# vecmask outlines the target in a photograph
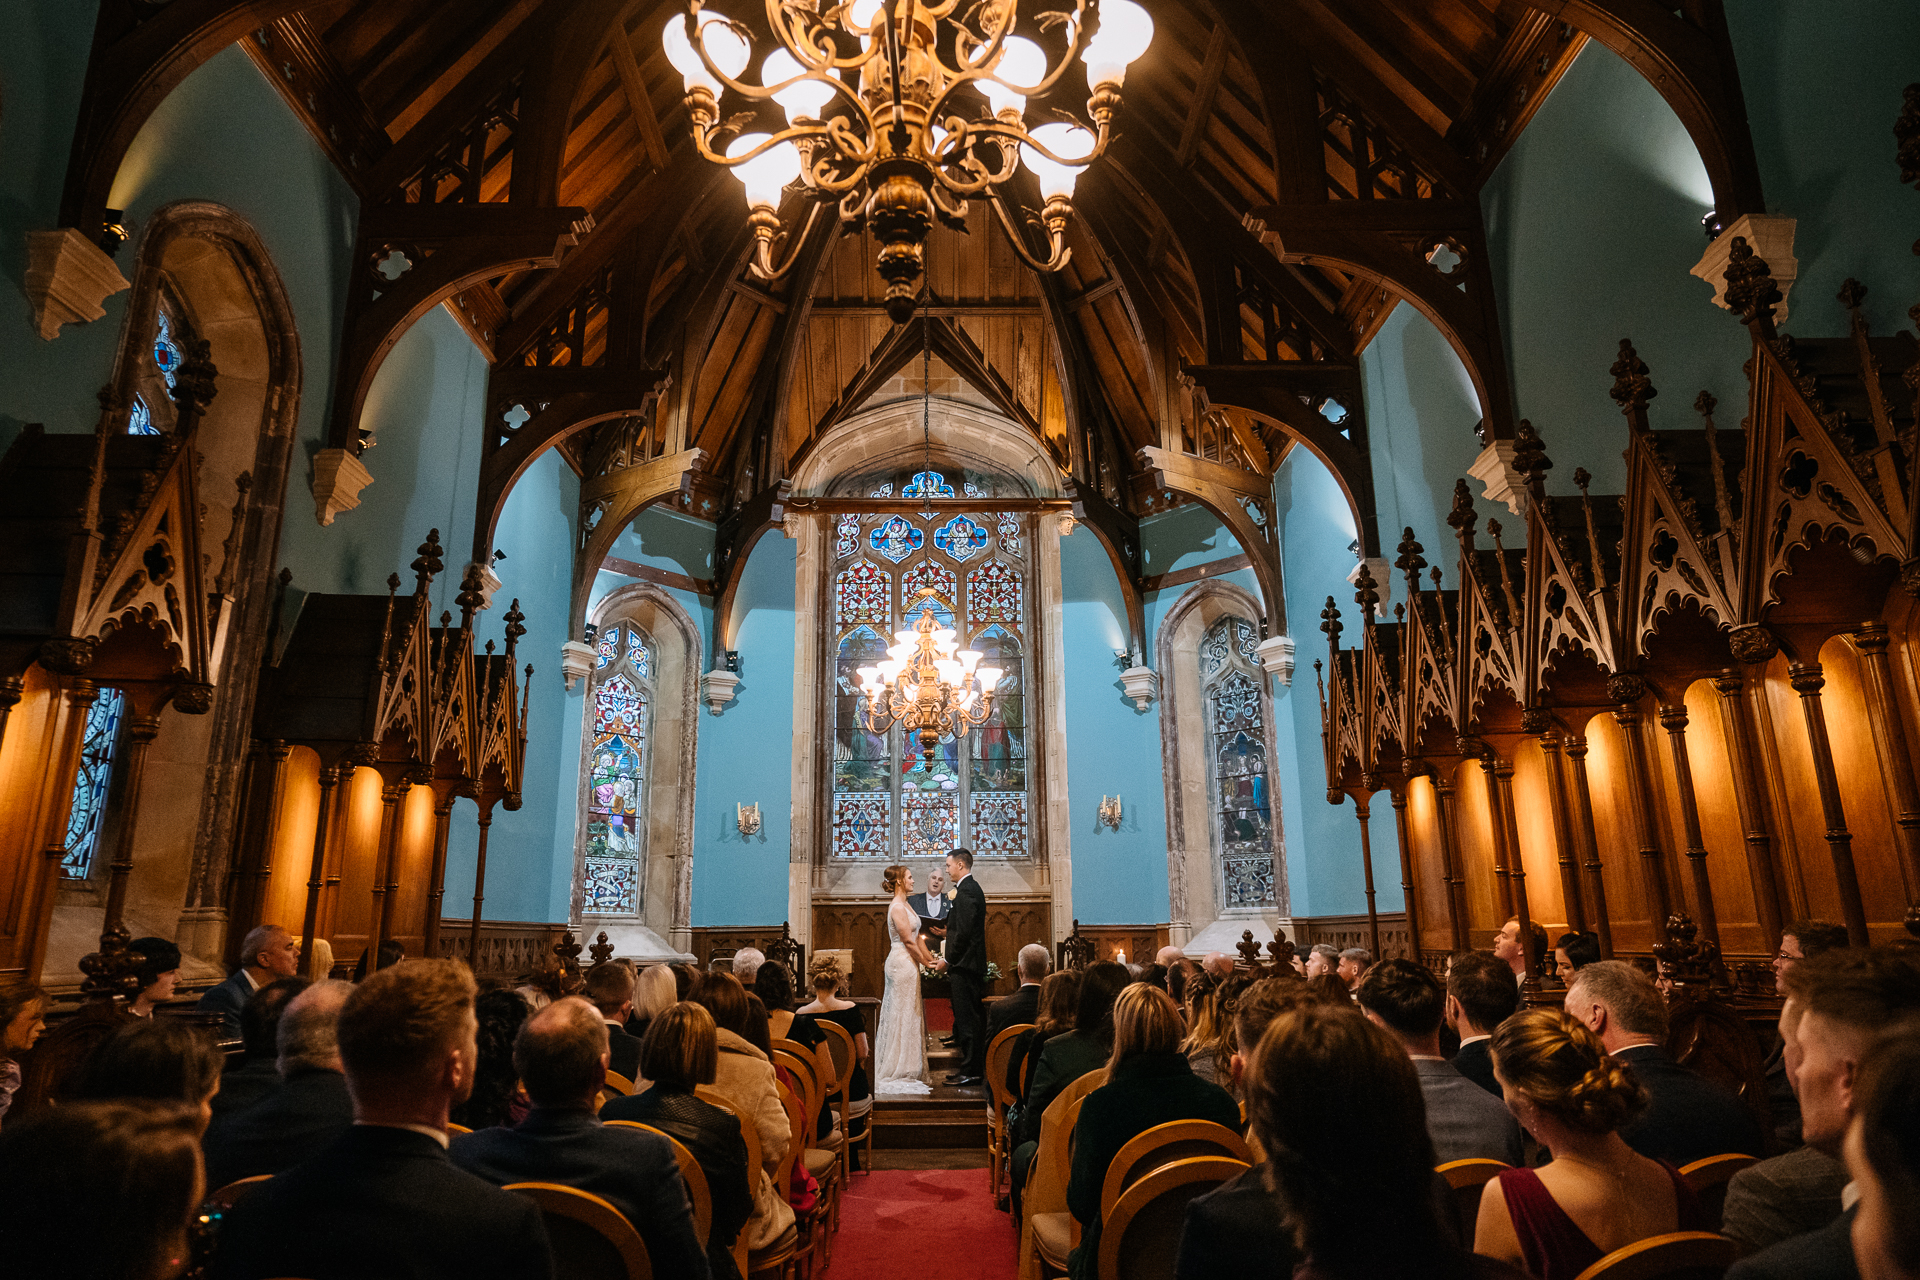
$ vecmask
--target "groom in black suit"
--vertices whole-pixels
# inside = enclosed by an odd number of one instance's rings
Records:
[[[944,958],[938,962],[949,978],[956,1044],[962,1055],[961,1071],[944,1082],[955,1087],[982,1084],[986,1051],[984,993],[987,963],[984,929],[986,896],[971,874],[973,855],[965,848],[955,848],[945,860],[954,886],[954,897],[948,922]]]

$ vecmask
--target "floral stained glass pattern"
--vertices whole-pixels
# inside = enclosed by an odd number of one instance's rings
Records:
[[[997,517],[997,531],[1001,549],[1006,555],[1017,556],[1021,554],[1021,537],[1020,518],[1016,513],[1004,512]]]
[[[993,621],[1021,626],[1023,618],[1023,586],[1020,572],[1003,561],[991,559],[967,574],[967,606],[969,621],[974,625]]]
[[[80,763],[72,796],[61,867],[62,878],[82,881],[89,877],[98,848],[108,796],[116,747],[125,707],[124,695],[117,688],[103,687],[87,714]]]
[[[933,540],[936,548],[956,560],[963,562],[984,551],[988,544],[989,535],[986,529],[966,515],[956,515],[934,533]]]
[[[596,670],[603,669],[619,657],[618,628],[610,628],[600,636],[596,648]]]
[[[889,621],[891,584],[886,574],[870,561],[860,560],[835,578],[837,630],[843,630],[850,626],[874,622],[884,628]]]
[[[924,560],[909,567],[901,574],[902,608],[902,627],[912,626],[926,608],[932,607],[939,627],[953,627],[952,603],[957,595],[957,577],[952,571],[931,560]]]
[[[831,854],[843,857],[888,857],[889,853],[892,796],[884,791],[876,794],[835,794],[831,822]]]
[[[1256,652],[1259,641],[1257,632],[1251,623],[1239,618],[1224,619],[1209,630],[1202,642],[1203,675],[1211,677],[1226,665],[1234,652],[1238,652],[1250,663],[1258,663]]]
[[[636,675],[643,679],[650,677],[650,654],[643,636],[637,629],[627,628],[625,632],[628,662]]]
[[[919,551],[924,544],[925,534],[918,526],[897,515],[889,518],[874,529],[870,536],[870,545],[874,551],[896,564]]]
[[[956,798],[951,792],[936,790],[903,792],[902,858],[942,857],[959,843]]]
[[[1026,853],[1026,797],[1024,792],[989,792],[975,791],[970,798],[969,832],[975,856],[1020,856]]]
[[[840,515],[837,521],[834,553],[835,559],[843,559],[856,553],[859,546],[860,519],[858,515],[849,513]]]

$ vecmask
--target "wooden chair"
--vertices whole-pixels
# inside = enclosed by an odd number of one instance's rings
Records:
[[[1245,1161],[1221,1156],[1199,1156],[1176,1160],[1147,1174],[1120,1194],[1111,1212],[1103,1215],[1096,1276],[1103,1280],[1161,1280],[1173,1273],[1188,1202],[1251,1168]]]
[[[1701,1159],[1681,1167],[1679,1171],[1688,1188],[1694,1192],[1715,1231],[1721,1226],[1728,1187],[1732,1177],[1759,1162],[1754,1156],[1730,1153]]]
[[[1179,1160],[1200,1157],[1227,1157],[1251,1166],[1255,1161],[1247,1142],[1231,1129],[1210,1121],[1197,1120],[1163,1122],[1140,1133],[1122,1147],[1108,1167],[1101,1194],[1101,1219],[1105,1221],[1126,1189],[1151,1172]]]
[[[1612,1252],[1580,1273],[1575,1280],[1719,1280],[1736,1259],[1737,1249],[1732,1241],[1720,1235],[1704,1232],[1677,1232],[1647,1238]]]
[[[820,1183],[824,1202],[837,1204],[841,1158],[839,1145],[825,1146],[816,1143],[816,1121],[825,1097],[818,1061],[801,1046],[791,1041],[775,1041],[773,1059],[776,1066],[786,1068],[800,1083],[802,1092],[797,1097],[807,1119],[798,1136],[801,1140],[800,1160],[806,1171]]]
[[[1024,1280],[1037,1280],[1049,1274],[1065,1274],[1068,1252],[1078,1243],[1079,1224],[1067,1210],[1065,1197],[1071,1169],[1072,1136],[1084,1098],[1106,1082],[1105,1068],[1084,1075],[1067,1086],[1043,1114],[1038,1148],[1023,1198],[1024,1223],[1022,1232],[1021,1275]]]
[[[201,1211],[203,1215],[215,1218],[222,1216],[249,1193],[268,1180],[273,1175],[255,1175],[231,1182],[209,1193],[202,1202]]]
[[[704,1249],[711,1234],[712,1214],[712,1197],[710,1187],[703,1170],[689,1149],[671,1135],[646,1124],[632,1121],[615,1120],[604,1122],[610,1127],[623,1127],[648,1132],[664,1139],[671,1144],[682,1177],[688,1192],[696,1234]]]
[[[697,1097],[734,1115],[740,1124],[747,1151],[750,1186],[758,1199],[758,1183],[755,1176],[771,1179],[783,1200],[790,1181],[794,1154],[790,1146],[788,1155],[773,1173],[764,1170],[763,1151],[754,1117],[745,1113],[720,1091],[709,1085],[698,1085],[695,1091]],[[732,1250],[741,1275],[745,1277],[771,1270],[786,1276],[792,1271],[787,1265],[797,1242],[797,1232],[791,1229],[771,1245],[761,1250],[750,1250],[744,1227]]]
[[[1452,1193],[1461,1240],[1470,1244],[1474,1237],[1484,1185],[1512,1166],[1487,1158],[1470,1158],[1447,1162],[1437,1166],[1437,1172],[1445,1178]]]
[[[804,1267],[811,1275],[816,1255],[824,1254],[830,1210],[829,1198],[831,1194],[827,1179],[807,1168],[820,1184],[814,1207],[804,1213],[796,1208],[795,1215],[798,1239],[793,1256],[795,1268]],[[805,1166],[814,1152],[807,1140],[812,1124],[803,1096],[782,1085],[782,1103],[788,1114],[791,1133],[788,1167],[790,1172],[788,1187],[791,1187],[791,1171],[796,1165]],[[829,1168],[837,1168],[839,1161],[829,1153],[821,1151]]]
[[[523,1195],[539,1206],[547,1232],[557,1274],[573,1280],[652,1280],[652,1271],[645,1245],[635,1229],[606,1199],[559,1184],[540,1182],[508,1183],[505,1190]]]
[[[866,1155],[866,1171],[871,1172],[873,1131],[872,1118],[869,1111],[864,1134],[852,1135],[850,1124],[850,1087],[854,1069],[861,1065],[852,1035],[837,1023],[820,1019],[816,1023],[826,1035],[826,1042],[835,1066],[841,1132],[846,1136],[843,1148],[844,1162],[844,1175],[850,1179],[852,1150],[855,1146],[864,1144]]]
[[[988,1091],[988,1149],[990,1164],[990,1186],[997,1202],[1000,1197],[1002,1176],[1006,1173],[1010,1150],[1006,1120],[1007,1109],[1017,1099],[1006,1088],[1005,1079],[1014,1044],[1020,1034],[1031,1028],[1032,1024],[1017,1024],[1008,1027],[998,1034],[989,1045],[985,1057],[985,1074]]]
[[[447,1132],[451,1135],[469,1134],[474,1131],[466,1126],[450,1122],[447,1126]]]
[[[620,1096],[631,1096],[635,1091],[635,1082],[627,1077],[616,1072],[610,1070],[605,1073],[604,1089],[609,1094],[616,1094]]]

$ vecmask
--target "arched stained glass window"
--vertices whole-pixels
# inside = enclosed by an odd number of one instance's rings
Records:
[[[1253,653],[1260,640],[1253,624],[1241,618],[1225,617],[1207,631],[1200,648],[1201,675],[1206,691],[1215,837],[1219,868],[1219,903],[1223,909],[1272,907],[1276,902],[1274,878],[1271,786],[1268,765],[1264,677]]]
[[[151,410],[143,397],[137,394],[132,399],[129,414],[128,435],[160,435],[158,427],[153,422]]]
[[[79,766],[73,793],[60,871],[64,879],[83,881],[89,878],[98,851],[120,729],[124,718],[125,700],[121,690],[103,687],[88,711]]]
[[[646,847],[646,786],[650,761],[650,718],[654,664],[650,639],[636,626],[625,620],[607,624],[597,637],[595,671],[589,699],[590,716],[586,806],[586,838],[582,911],[585,916],[634,917],[640,910]]]
[[[967,514],[940,513],[931,519],[914,512],[843,515],[835,524],[830,588],[833,620],[833,791],[829,845],[833,858],[934,858],[961,844],[980,856],[1025,857],[1031,852],[1025,704],[1028,655],[1023,522],[1019,513],[994,511],[995,482],[983,476],[959,479],[965,497],[981,499],[981,510]],[[944,738],[931,763],[896,727],[875,735],[865,726],[856,670],[882,662],[895,632],[910,627],[925,609],[984,655],[981,665],[1003,668],[991,717],[960,740]],[[956,483],[938,471],[921,471],[880,481],[870,476],[853,491],[863,496],[952,497]]]

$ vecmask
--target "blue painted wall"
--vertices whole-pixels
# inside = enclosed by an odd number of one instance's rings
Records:
[[[1142,713],[1123,697],[1114,651],[1128,647],[1125,601],[1109,557],[1093,532],[1082,528],[1060,542],[1065,666],[1062,676],[1070,840],[1074,859],[1073,916],[1086,923],[1157,923],[1168,919],[1166,813],[1160,758],[1159,701]],[[1122,825],[1116,832],[1101,825],[1096,818],[1100,795],[1122,795]]]
[[[1238,555],[1244,550],[1233,534],[1206,508],[1196,503],[1188,503],[1171,511],[1148,517],[1140,522],[1141,548],[1144,572],[1151,577]]]

